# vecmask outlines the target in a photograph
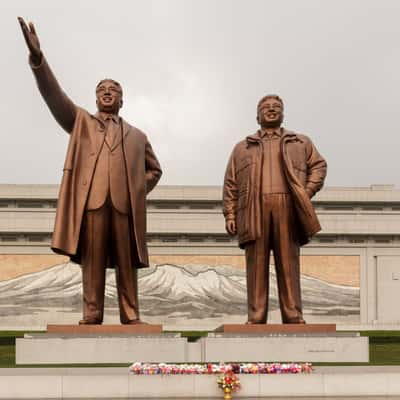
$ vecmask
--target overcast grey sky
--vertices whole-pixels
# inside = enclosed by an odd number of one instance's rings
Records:
[[[5,0],[0,5],[1,33],[0,38],[3,99],[0,114],[2,126],[0,153],[0,183],[56,183],[60,181],[68,137],[53,119],[38,92],[27,62],[27,51],[16,17],[20,15],[35,23],[43,50],[61,85],[75,103],[91,111],[95,111],[94,85],[103,77],[110,77],[120,81],[124,89],[124,105],[120,116],[147,133],[164,171],[161,184],[221,185],[226,163],[234,144],[258,128],[255,120],[257,100],[267,93],[278,93],[285,101],[285,127],[309,135],[328,162],[327,186],[361,186],[390,183],[400,186],[400,140],[399,136],[400,72],[400,0],[273,0],[211,0],[75,1]]]

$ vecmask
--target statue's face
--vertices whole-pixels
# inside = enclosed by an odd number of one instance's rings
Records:
[[[258,110],[258,114],[257,119],[258,123],[263,127],[271,127],[280,126],[283,120],[283,104],[277,99],[271,97],[264,100],[260,106]]]
[[[117,113],[122,106],[122,91],[119,85],[116,85],[115,81],[110,80],[102,81],[96,89],[96,103],[99,111],[103,112],[112,113]]]

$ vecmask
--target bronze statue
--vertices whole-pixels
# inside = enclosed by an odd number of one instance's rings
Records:
[[[269,289],[269,262],[271,249],[274,255],[278,286],[280,308],[283,323],[305,323],[302,311],[300,280],[299,247],[308,242],[310,237],[321,229],[319,222],[310,200],[323,185],[327,169],[327,164],[308,137],[287,130],[281,127],[283,120],[283,101],[276,95],[267,95],[260,100],[257,109],[257,118],[260,128],[255,134],[248,136],[234,147],[226,170],[223,193],[223,210],[226,221],[226,230],[231,235],[237,234],[240,247],[245,249],[248,299],[248,324],[264,324],[267,320]]]
[[[98,112],[94,115],[75,105],[62,90],[45,59],[33,23],[28,27],[22,18],[18,18],[25,40],[30,52],[30,64],[41,94],[54,117],[64,130],[71,135],[67,152],[59,195],[55,224],[51,247],[54,252],[69,256],[72,261],[82,264],[83,294],[83,318],[79,324],[101,324],[103,320],[104,305],[105,273],[107,267],[115,267],[121,324],[142,324],[139,315],[137,281],[137,268],[149,266],[146,238],[146,195],[154,188],[162,174],[159,163],[145,134],[127,123],[118,115],[122,104],[122,89],[119,83],[111,79],[104,79],[96,86],[96,101]]]

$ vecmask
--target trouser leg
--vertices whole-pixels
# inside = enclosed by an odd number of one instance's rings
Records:
[[[136,252],[134,235],[131,225],[130,216],[120,213],[113,208],[112,211],[112,229],[114,261],[116,270],[116,279],[121,323],[128,323],[139,319],[138,292],[136,261],[137,257],[135,257]]]
[[[294,223],[294,210],[290,195],[286,194],[275,195],[272,215],[273,249],[275,261],[280,307],[283,323],[299,323],[303,322],[302,309],[300,279],[300,265],[299,260],[300,250],[296,234]]]
[[[83,321],[95,320],[99,323],[103,322],[104,304],[105,276],[108,253],[109,225],[109,207],[106,205],[97,210],[85,211],[82,231],[80,241],[82,260],[83,308]]]
[[[269,295],[269,266],[270,254],[269,239],[270,231],[269,227],[270,219],[270,213],[268,207],[263,209],[263,232],[260,238],[245,247],[246,264],[247,290],[248,310],[248,322],[253,324],[262,323],[266,323],[267,319]]]

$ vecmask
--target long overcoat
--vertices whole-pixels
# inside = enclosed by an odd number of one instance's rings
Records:
[[[226,220],[235,220],[239,244],[242,248],[248,243],[254,241],[262,235],[262,214],[261,189],[263,161],[264,155],[260,137],[257,133],[249,136],[234,147],[228,163],[225,175],[223,193],[223,212]],[[282,164],[294,205],[296,219],[297,235],[300,245],[306,244],[312,236],[321,229],[318,219],[310,199],[323,185],[327,170],[327,164],[310,139],[306,136],[282,129],[281,147],[282,159]]]
[[[100,152],[105,133],[104,126],[100,120],[83,109],[74,105],[61,89],[43,56],[42,63],[36,67],[31,65],[40,91],[54,117],[67,132],[71,134],[64,166],[62,182],[60,188],[58,200],[55,224],[51,247],[57,253],[66,255],[76,262],[80,263],[79,240],[83,217],[92,179]],[[145,134],[121,119],[122,127],[122,143],[128,181],[132,223],[136,248],[138,257],[138,267],[145,267],[149,265],[146,241],[146,194],[150,192],[157,183],[162,174],[160,166],[149,142]]]

